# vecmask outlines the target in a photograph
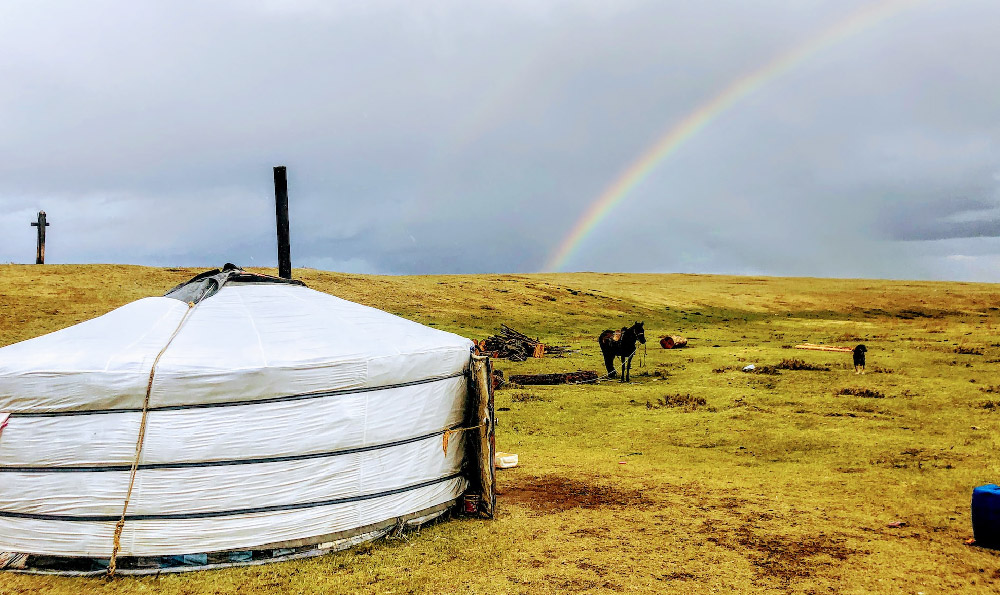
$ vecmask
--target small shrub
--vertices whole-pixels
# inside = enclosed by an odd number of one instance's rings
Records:
[[[695,409],[699,407],[705,406],[707,402],[705,398],[691,395],[678,393],[673,395],[665,395],[663,398],[657,399],[656,403],[646,402],[647,409],[656,409],[674,407],[680,407],[691,410]]]
[[[777,388],[778,381],[774,376],[767,375],[757,378],[752,378],[748,386],[752,389],[758,389],[773,390]]]
[[[1000,401],[988,400],[979,404],[980,408],[992,411],[1000,409]]]
[[[958,346],[954,348],[954,352],[958,354],[977,355],[984,355],[984,351],[981,347]]]
[[[828,366],[807,363],[804,360],[792,358],[791,359],[785,358],[774,367],[780,370],[798,370],[821,371],[831,371]]]
[[[1000,393],[1000,385],[992,385],[988,386],[980,387],[980,391],[991,394]]]
[[[512,402],[522,403],[529,402],[547,402],[551,400],[528,392],[518,392],[511,395]]]
[[[644,370],[636,372],[631,373],[631,377],[651,377],[655,378],[664,379],[670,377],[670,372],[663,370],[658,369],[656,370]]]
[[[848,395],[866,398],[885,398],[884,394],[876,390],[865,388],[859,388],[848,387],[839,390],[836,394],[839,395]]]
[[[755,368],[752,372],[756,374],[771,375],[779,375],[780,373],[778,367],[773,365],[763,365]]]
[[[835,338],[834,337],[834,342],[859,342],[865,339],[859,336],[852,333],[844,333]]]

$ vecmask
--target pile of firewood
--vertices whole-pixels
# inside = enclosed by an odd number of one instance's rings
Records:
[[[514,361],[524,361],[529,357],[542,357],[546,354],[553,355],[562,355],[569,351],[567,347],[546,345],[537,339],[533,339],[507,326],[502,323],[500,334],[491,336],[484,340],[477,343],[479,351],[494,358],[507,359]]]

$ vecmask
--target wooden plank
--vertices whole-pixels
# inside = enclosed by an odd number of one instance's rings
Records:
[[[797,349],[822,351],[833,352],[852,352],[854,348],[836,346],[820,345],[806,343],[794,346]]]

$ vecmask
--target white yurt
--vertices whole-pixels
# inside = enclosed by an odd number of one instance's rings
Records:
[[[492,515],[492,401],[487,362],[471,355],[473,341],[308,288],[300,282],[248,273],[229,265],[200,275],[162,296],[140,299],[92,320],[0,349],[0,445],[0,562],[31,571],[34,561],[47,568],[110,569],[138,573],[171,560],[206,564],[251,563],[336,549],[443,513],[473,491],[479,498],[479,511]],[[75,559],[75,566],[55,563]]]

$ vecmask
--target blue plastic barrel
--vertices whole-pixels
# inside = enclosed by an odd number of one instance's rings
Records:
[[[1000,486],[992,483],[976,487],[973,491],[971,509],[973,530],[975,539],[978,546],[1000,549]]]

